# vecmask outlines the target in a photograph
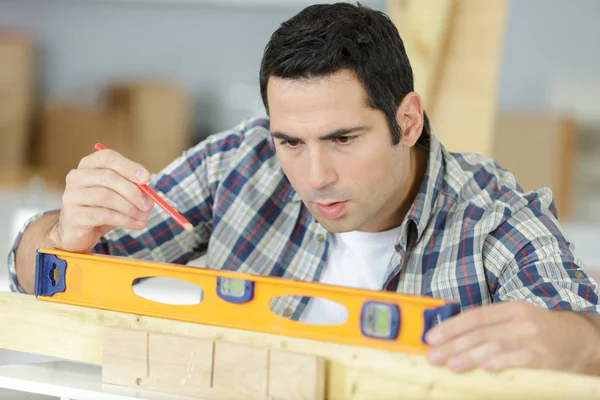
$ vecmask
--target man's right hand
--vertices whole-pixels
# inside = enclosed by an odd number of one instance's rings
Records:
[[[90,154],[82,159],[77,169],[72,170],[68,173],[58,221],[50,232],[50,238],[56,247],[67,251],[78,252],[89,252],[104,234],[116,227],[137,230],[145,228],[149,215],[155,203],[135,183],[146,184],[151,176],[143,166],[130,160],[113,150],[107,149]]]

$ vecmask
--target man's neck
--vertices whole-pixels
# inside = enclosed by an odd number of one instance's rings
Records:
[[[402,198],[400,207],[398,210],[398,220],[403,221],[413,204],[421,188],[424,176],[426,172],[428,163],[429,153],[422,149],[415,146],[411,148],[410,176],[405,188],[404,195]]]

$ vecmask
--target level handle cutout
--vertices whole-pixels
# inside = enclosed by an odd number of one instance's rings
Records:
[[[37,265],[35,277],[35,284],[34,291],[36,296],[51,296],[57,293],[65,292],[66,288],[66,276],[67,262],[55,255],[42,253],[38,251],[37,254]]]
[[[181,279],[166,277],[153,276],[135,279],[132,284],[132,290],[138,296],[150,301],[170,305],[196,305],[202,302],[204,295],[203,289],[199,286],[193,283]]]
[[[50,269],[48,273],[48,278],[50,282],[51,287],[56,287],[57,284],[60,280],[60,271],[56,263],[52,263]]]

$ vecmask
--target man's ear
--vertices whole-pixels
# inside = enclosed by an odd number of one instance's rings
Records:
[[[423,107],[422,101],[420,95],[415,92],[410,92],[402,100],[397,110],[396,117],[398,124],[402,131],[402,136],[400,142],[401,145],[408,148],[413,147],[422,133],[424,124]]]

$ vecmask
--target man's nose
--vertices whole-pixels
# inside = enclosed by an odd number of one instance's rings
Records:
[[[317,151],[309,156],[308,179],[309,185],[314,189],[322,189],[334,183],[337,178],[333,167],[327,156],[321,151]]]

